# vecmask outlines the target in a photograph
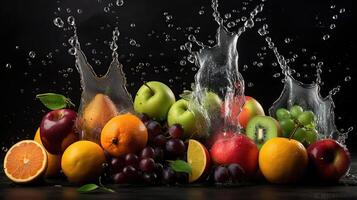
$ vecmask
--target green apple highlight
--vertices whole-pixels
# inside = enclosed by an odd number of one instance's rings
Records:
[[[175,97],[173,92],[168,86],[163,83],[155,81],[151,81],[141,86],[137,93],[135,97],[134,104],[134,110],[139,113],[143,113],[156,120],[163,121],[165,120],[168,112],[170,108],[175,102]]]

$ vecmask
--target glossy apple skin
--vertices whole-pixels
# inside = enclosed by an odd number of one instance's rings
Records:
[[[237,120],[242,127],[242,128],[246,129],[249,120],[255,116],[260,115],[264,116],[265,114],[264,110],[260,103],[252,97],[248,96],[245,96],[245,102],[239,114],[239,97],[236,97],[234,101],[233,100],[234,105],[232,107],[232,120]],[[223,116],[224,116],[225,111],[224,107],[224,103],[221,108],[222,117]],[[234,122],[230,122],[233,123],[234,125]]]
[[[348,149],[344,147],[336,141],[332,139],[322,139],[310,145],[307,150],[309,158],[309,163],[311,171],[312,170],[311,174],[317,175],[321,181],[325,182],[330,183],[338,182],[338,180],[347,174],[350,168],[351,162],[350,155]]]
[[[235,134],[234,132],[230,131],[219,131],[215,133],[214,133],[206,140],[205,145],[207,148],[211,148],[214,143],[219,140],[224,139],[228,139],[234,136]]]
[[[76,112],[70,109],[61,109],[57,110],[51,111],[44,116],[41,122],[40,127],[40,135],[41,141],[44,146],[49,153],[57,155],[63,153],[66,148],[71,144],[79,139],[78,134],[74,132],[75,122],[77,116]]]
[[[216,141],[212,146],[210,152],[211,157],[214,163],[218,165],[227,165],[232,163],[236,163],[240,165],[244,170],[247,176],[248,177],[252,177],[255,175],[258,168],[258,157],[259,151],[255,143],[251,139],[246,136],[242,134],[238,134],[230,138],[221,139]]]
[[[197,120],[193,111],[191,111],[188,107],[189,102],[188,101],[184,99],[180,99],[172,105],[168,113],[167,122],[168,120],[168,125],[171,126],[175,124],[180,124],[184,130],[184,137],[189,137],[196,132],[196,120]]]
[[[136,95],[134,101],[134,110],[139,113],[145,114],[151,118],[160,121],[164,121],[170,108],[176,101],[174,94],[168,86],[163,83],[156,81],[151,81],[146,83],[148,86],[145,85],[141,86]]]

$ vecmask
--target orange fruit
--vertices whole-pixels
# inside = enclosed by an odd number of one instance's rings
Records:
[[[46,169],[47,165],[47,157],[45,149],[41,144],[32,140],[24,140],[17,143],[10,148],[6,154],[4,161],[4,171],[7,177],[14,182],[19,183],[28,183],[36,180],[43,175]]]
[[[45,177],[49,178],[51,177],[55,177],[59,175],[61,170],[61,155],[55,155],[50,153],[46,150],[48,160],[47,165],[46,171],[45,173]],[[42,145],[42,143],[40,137],[40,128],[38,128],[35,135],[34,140]]]
[[[113,118],[106,124],[102,130],[101,135],[101,144],[104,149],[111,155],[115,157],[119,157],[128,153],[134,153],[142,149],[146,146],[148,138],[148,133],[146,127],[142,121],[136,116],[130,113],[126,113]]]
[[[285,183],[293,183],[298,181],[303,175],[307,167],[308,162],[308,158],[306,149],[300,142],[292,139],[277,137],[269,140],[264,144],[260,150],[259,155],[259,166],[262,173],[267,180],[272,183],[276,183],[280,184]]]
[[[83,183],[91,181],[95,181],[101,175],[103,171],[103,163],[105,163],[106,159],[103,149],[96,143],[90,141],[82,140],[74,143],[69,146],[65,151],[62,156],[61,165],[63,172],[66,176],[69,181],[73,183]]]
[[[190,165],[192,169],[192,173],[189,176],[189,182],[193,182],[197,180],[201,177],[208,171],[210,164],[210,157],[208,152],[204,145],[203,145],[199,142],[196,140],[190,139],[188,144],[187,157],[187,161],[189,165]]]

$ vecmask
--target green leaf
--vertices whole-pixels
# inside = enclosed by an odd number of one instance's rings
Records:
[[[85,185],[84,185],[77,189],[78,192],[83,193],[88,193],[93,191],[101,187],[97,186],[99,185],[93,184],[87,184]]]
[[[176,172],[184,172],[190,174],[192,173],[192,167],[186,162],[182,160],[177,160],[173,161],[168,161],[171,168]]]
[[[37,98],[48,108],[52,110],[55,110],[65,108],[70,106],[74,106],[74,105],[70,100],[70,99],[60,94],[52,93],[43,93],[45,94],[40,94],[36,95],[36,99]]]

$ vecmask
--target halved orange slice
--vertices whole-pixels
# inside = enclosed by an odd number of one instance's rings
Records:
[[[33,181],[43,175],[46,169],[47,165],[47,155],[45,150],[43,146],[37,142],[30,140],[24,140],[17,143],[10,148],[7,153],[4,160],[4,171],[7,177],[14,182],[19,183],[28,183]]]
[[[192,172],[189,176],[189,183],[193,182],[197,180],[205,174],[209,168],[210,162],[210,156],[205,146],[196,140],[190,139],[189,141],[187,153],[187,161],[190,166],[191,166],[192,170]]]

